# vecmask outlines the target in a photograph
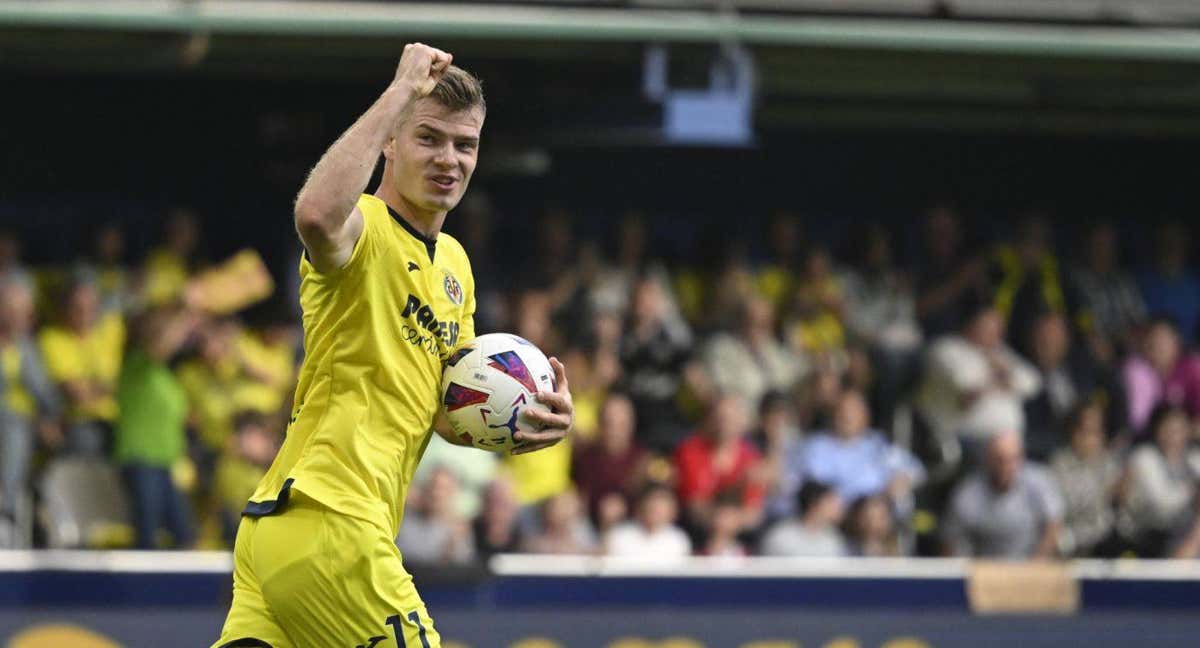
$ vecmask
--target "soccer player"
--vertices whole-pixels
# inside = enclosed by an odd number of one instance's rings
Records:
[[[295,224],[306,251],[300,263],[305,351],[287,437],[276,459],[245,508],[236,539],[233,602],[217,646],[409,648],[437,648],[441,641],[394,544],[410,479],[434,428],[444,361],[454,348],[474,337],[474,280],[462,245],[440,230],[447,214],[461,200],[476,164],[485,105],[478,79],[452,64],[449,53],[418,43],[406,45],[393,81],[367,112],[331,146],[312,171],[295,201]],[[573,423],[573,408],[563,364],[553,357],[557,391],[538,395],[551,412],[525,411],[540,431],[518,434],[519,452],[534,451],[562,440]],[[380,153],[386,158],[382,182],[373,195],[362,194]],[[451,443],[462,443],[440,425],[436,429]]]

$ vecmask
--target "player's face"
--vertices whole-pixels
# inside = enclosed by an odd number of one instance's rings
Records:
[[[384,154],[391,162],[393,185],[400,196],[414,208],[428,212],[445,212],[455,207],[462,198],[476,165],[481,131],[484,119],[483,110],[476,108],[454,112],[428,98],[418,100],[402,123],[395,137],[385,148]]]

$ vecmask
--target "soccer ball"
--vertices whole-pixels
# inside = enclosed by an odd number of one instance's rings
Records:
[[[537,431],[538,425],[525,419],[523,413],[530,409],[548,411],[548,407],[537,401],[534,395],[539,391],[555,391],[554,372],[547,358],[536,346],[519,336],[502,333],[481,335],[458,349],[448,358],[442,381],[442,407],[456,437],[478,448],[506,454],[519,445],[513,438],[518,431]]]

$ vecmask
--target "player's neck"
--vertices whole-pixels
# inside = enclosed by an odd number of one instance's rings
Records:
[[[448,212],[444,211],[431,211],[423,210],[414,205],[385,183],[377,191],[375,195],[382,200],[418,232],[427,237],[436,240]]]

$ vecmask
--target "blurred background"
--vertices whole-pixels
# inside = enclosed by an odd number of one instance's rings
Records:
[[[576,435],[552,449],[511,459],[432,441],[418,473],[398,543],[449,646],[892,646],[1127,644],[1192,645],[1200,599],[1200,367],[1194,147],[1200,142],[1200,5],[1190,0],[684,0],[437,3],[182,0],[0,3],[0,550],[0,639],[12,646],[207,645],[223,618],[237,514],[276,452],[287,420],[302,346],[291,203],[308,169],[389,83],[404,42],[434,43],[483,80],[489,108],[478,170],[466,198],[445,224],[470,253],[477,284],[477,330],[517,332],[567,363],[577,410]]]

